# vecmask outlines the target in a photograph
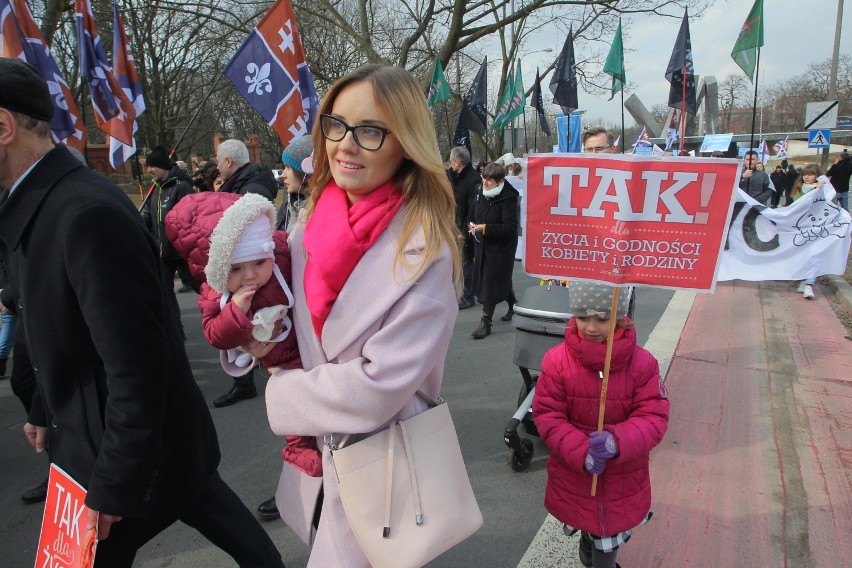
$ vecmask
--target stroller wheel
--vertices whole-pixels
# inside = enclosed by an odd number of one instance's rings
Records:
[[[517,453],[514,449],[510,449],[507,456],[509,465],[513,471],[520,472],[526,470],[530,465],[534,452],[534,447],[532,441],[523,437],[520,441],[521,451]]]

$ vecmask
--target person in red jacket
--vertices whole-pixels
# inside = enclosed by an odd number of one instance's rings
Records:
[[[204,192],[188,196],[179,202],[165,218],[167,235],[177,250],[186,260],[193,275],[202,282],[198,303],[205,337],[210,344],[221,350],[220,357],[224,371],[233,376],[245,375],[258,363],[266,368],[297,369],[302,367],[291,319],[288,314],[294,303],[290,285],[290,258],[286,231],[274,230],[275,206],[265,197],[251,193],[243,195],[219,192]],[[282,458],[307,475],[318,477],[322,474],[321,458],[313,437],[287,436],[287,444],[282,453]],[[257,512],[263,519],[278,518],[274,498],[261,504]],[[240,349],[251,338],[264,343],[264,348],[258,359]]]
[[[532,405],[534,420],[542,439],[550,450],[545,501],[545,508],[563,524],[567,536],[581,530],[580,559],[584,566],[598,568],[616,568],[617,549],[629,539],[633,529],[651,518],[651,493],[649,469],[649,453],[662,439],[668,426],[669,402],[657,361],[648,351],[637,345],[633,322],[626,316],[630,294],[621,294],[617,307],[617,322],[612,347],[603,432],[597,433],[599,403],[606,352],[613,287],[601,284],[577,281],[570,284],[570,307],[573,317],[569,320],[564,342],[545,353]],[[598,474],[596,496],[591,496],[592,474]]]

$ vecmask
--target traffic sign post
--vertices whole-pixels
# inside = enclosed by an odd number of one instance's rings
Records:
[[[810,130],[808,137],[808,147],[817,149],[820,148],[830,148],[831,133],[831,129],[818,129],[816,130]]]

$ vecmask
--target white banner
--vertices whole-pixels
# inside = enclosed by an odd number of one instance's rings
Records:
[[[752,281],[777,280],[798,280],[828,274],[842,275],[846,269],[852,237],[852,221],[848,212],[831,202],[836,192],[824,176],[819,179],[826,182],[824,186],[804,195],[788,206],[772,209],[759,204],[739,189],[730,224],[727,243],[722,255],[720,268],[717,280],[722,281],[738,279]]]

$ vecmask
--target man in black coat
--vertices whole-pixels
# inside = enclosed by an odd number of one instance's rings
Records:
[[[479,174],[473,169],[469,152],[465,147],[459,146],[451,149],[449,159],[449,175],[453,188],[457,208],[456,212],[457,222],[463,242],[463,272],[464,284],[462,296],[459,302],[459,309],[466,309],[475,305],[475,296],[473,288],[474,253],[474,242],[468,230],[471,209],[481,181]]]
[[[271,170],[250,162],[248,148],[241,140],[229,139],[220,143],[217,149],[217,161],[219,172],[224,181],[220,191],[243,195],[249,193],[254,193],[262,195],[274,203],[278,190],[278,185]],[[254,378],[255,371],[253,369],[241,377],[234,377],[232,388],[226,393],[213,401],[214,406],[223,407],[232,405],[242,400],[254,398],[257,394]]]
[[[756,169],[759,158],[757,152],[750,150],[745,153],[743,160],[744,162],[744,169],[741,174],[741,178],[738,187],[762,205],[767,205],[772,195],[772,190],[769,185],[769,177],[765,172]]]
[[[131,567],[137,549],[179,518],[195,528],[245,566],[282,566],[280,556],[266,533],[217,472],[220,456],[214,424],[193,376],[163,289],[157,248],[145,224],[125,194],[114,184],[83,166],[65,147],[53,145],[49,123],[54,107],[47,84],[35,68],[16,59],[0,58],[0,253],[12,299],[24,328],[37,387],[24,433],[37,451],[49,450],[51,460],[87,489],[88,528],[97,526],[99,539],[95,567]]]
[[[779,205],[782,196],[786,197],[783,206],[788,204],[789,189],[787,187],[787,177],[786,173],[781,165],[778,165],[770,175],[770,179],[775,188],[775,191],[771,198],[771,207],[775,208]]]
[[[217,161],[219,172],[224,181],[220,191],[243,195],[247,193],[257,193],[274,202],[278,191],[278,185],[271,170],[262,166],[250,163],[248,149],[242,141],[234,139],[230,139],[222,142],[217,149]]]
[[[834,164],[830,167],[826,173],[830,180],[837,194],[837,198],[838,202],[843,209],[849,211],[848,198],[850,183],[850,178],[852,178],[852,160],[848,151],[844,149]]]
[[[191,274],[186,263],[170,242],[165,231],[164,218],[182,198],[194,192],[191,178],[187,172],[172,162],[166,150],[161,146],[157,146],[146,157],[147,172],[152,176],[154,186],[151,196],[142,212],[145,221],[155,240],[161,259],[162,276],[170,307],[183,339],[185,335],[180,315],[180,309],[174,291],[174,280],[176,271],[180,275],[182,282],[187,282],[196,293],[200,293],[200,284]]]

